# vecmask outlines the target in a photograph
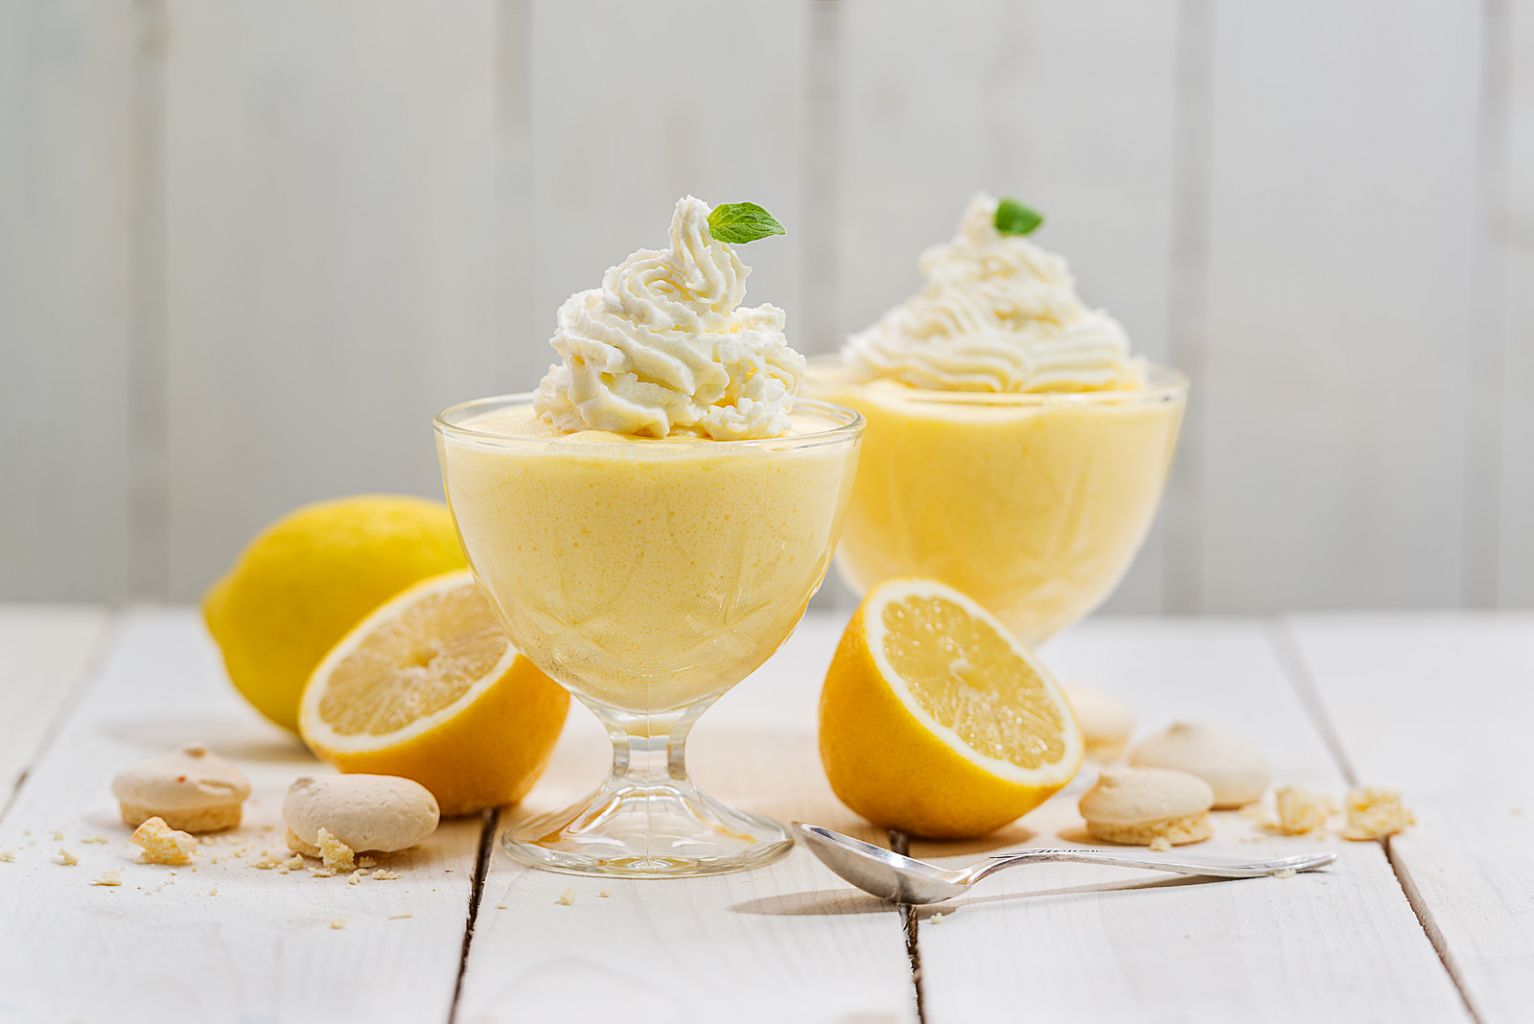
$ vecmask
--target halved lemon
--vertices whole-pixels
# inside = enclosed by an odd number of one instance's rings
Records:
[[[934,580],[897,578],[872,589],[847,626],[827,674],[820,702],[820,753],[831,786],[843,802],[875,824],[927,837],[964,837],[984,834],[1020,817],[1066,785],[1081,765],[1084,741],[1063,692],[1041,663],[992,616],[972,599]]]
[[[470,572],[458,571],[429,579],[408,588],[369,614],[327,653],[309,678],[298,714],[301,736],[317,756],[345,772],[394,775],[413,779],[432,791],[444,815],[464,814],[522,799],[545,768],[566,717],[568,694],[514,649]]]

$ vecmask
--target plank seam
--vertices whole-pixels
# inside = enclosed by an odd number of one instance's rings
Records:
[[[919,944],[919,918],[914,904],[897,903],[897,911],[901,916],[906,938],[906,951],[910,967],[915,1001],[917,1024],[926,1024]],[[892,829],[887,832],[891,850],[902,855],[909,855],[909,838],[905,833]]]
[[[1513,137],[1512,98],[1513,59],[1509,25],[1512,16],[1504,0],[1485,0],[1482,7],[1479,94],[1477,100],[1475,204],[1478,226],[1475,252],[1481,264],[1476,276],[1478,293],[1468,370],[1470,394],[1496,394],[1508,368],[1504,343],[1511,335],[1513,297],[1508,243],[1512,216],[1508,170]],[[1470,402],[1467,409],[1461,537],[1462,553],[1462,601],[1473,607],[1497,607],[1502,581],[1500,551],[1506,526],[1502,516],[1504,418],[1507,411],[1505,401]]]
[[[1359,777],[1344,749],[1340,735],[1326,710],[1314,675],[1304,657],[1292,620],[1286,616],[1272,623],[1268,630],[1269,639],[1282,672],[1288,677],[1305,712],[1311,719],[1350,787],[1359,786]],[[1381,849],[1406,902],[1454,986],[1469,1017],[1478,1023],[1483,1021],[1455,964],[1441,931],[1411,878],[1410,871],[1397,856],[1389,837],[1380,841]]]
[[[803,248],[799,268],[799,310],[794,314],[800,324],[801,336],[816,339],[838,339],[842,325],[839,282],[841,278],[843,252],[837,215],[842,154],[838,125],[843,103],[839,74],[843,39],[842,0],[810,0],[806,22],[806,49],[808,72],[803,95],[800,210],[807,244]]]
[[[170,26],[165,0],[135,0],[134,11],[138,32],[131,111],[133,134],[131,179],[134,212],[130,230],[129,425],[131,473],[127,491],[127,530],[131,542],[126,587],[131,598],[166,597],[169,574],[169,475],[166,385],[168,363],[165,344],[166,218],[165,188],[166,174],[165,65]]]
[[[28,760],[21,770],[9,795],[0,806],[0,822],[4,821],[30,778],[31,768],[45,756],[62,733],[65,723],[71,718],[91,686],[98,683],[108,650],[113,646],[121,630],[121,613],[116,608],[108,611],[82,668],[68,684],[69,694],[61,703]]]
[[[456,1022],[477,917],[482,898],[499,821],[500,809],[493,808],[483,812],[481,835],[471,887],[457,975],[447,1018],[448,1024]]]
[[[1166,502],[1169,513],[1162,539],[1161,603],[1164,610],[1184,614],[1202,609],[1202,464],[1196,443],[1202,418],[1197,388],[1206,362],[1207,334],[1206,322],[1210,240],[1210,189],[1213,143],[1214,12],[1209,0],[1180,0],[1175,44],[1172,195],[1173,225],[1169,256],[1173,271],[1168,298],[1167,361],[1194,382],[1182,432],[1187,441],[1181,445]]]
[[[1292,623],[1287,617],[1271,622],[1267,630],[1270,643],[1281,671],[1290,681],[1303,709],[1319,733],[1350,788],[1359,785],[1357,774],[1347,755],[1340,736],[1326,711],[1312,673],[1302,654]]]

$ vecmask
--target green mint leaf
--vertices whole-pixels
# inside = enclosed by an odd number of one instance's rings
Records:
[[[757,204],[747,202],[743,203],[722,204],[713,208],[708,217],[709,231],[713,238],[722,242],[734,244],[746,243],[772,235],[786,234],[784,228],[771,214]]]
[[[1004,235],[1026,236],[1036,230],[1044,221],[1043,214],[1011,198],[1002,198],[998,204],[994,218],[994,225],[998,232]]]

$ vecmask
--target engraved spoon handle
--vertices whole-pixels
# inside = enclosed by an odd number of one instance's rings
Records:
[[[1110,850],[1058,848],[1054,849],[1031,849],[996,855],[966,870],[964,882],[972,883],[1004,869],[1024,864],[1046,862],[1067,862],[1151,870],[1177,874],[1232,878],[1253,878],[1287,872],[1311,871],[1325,866],[1337,859],[1334,853],[1325,852],[1254,861],[1209,857],[1195,857],[1124,853]]]

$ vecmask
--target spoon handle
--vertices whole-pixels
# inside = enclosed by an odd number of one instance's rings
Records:
[[[1155,854],[1139,854],[1100,849],[1053,848],[1049,849],[1031,849],[995,855],[966,872],[965,882],[974,882],[998,871],[1023,864],[1046,862],[1067,862],[1152,870],[1178,874],[1233,878],[1253,878],[1287,872],[1311,871],[1326,866],[1336,859],[1335,853],[1325,852],[1254,861],[1209,857],[1166,856]]]

